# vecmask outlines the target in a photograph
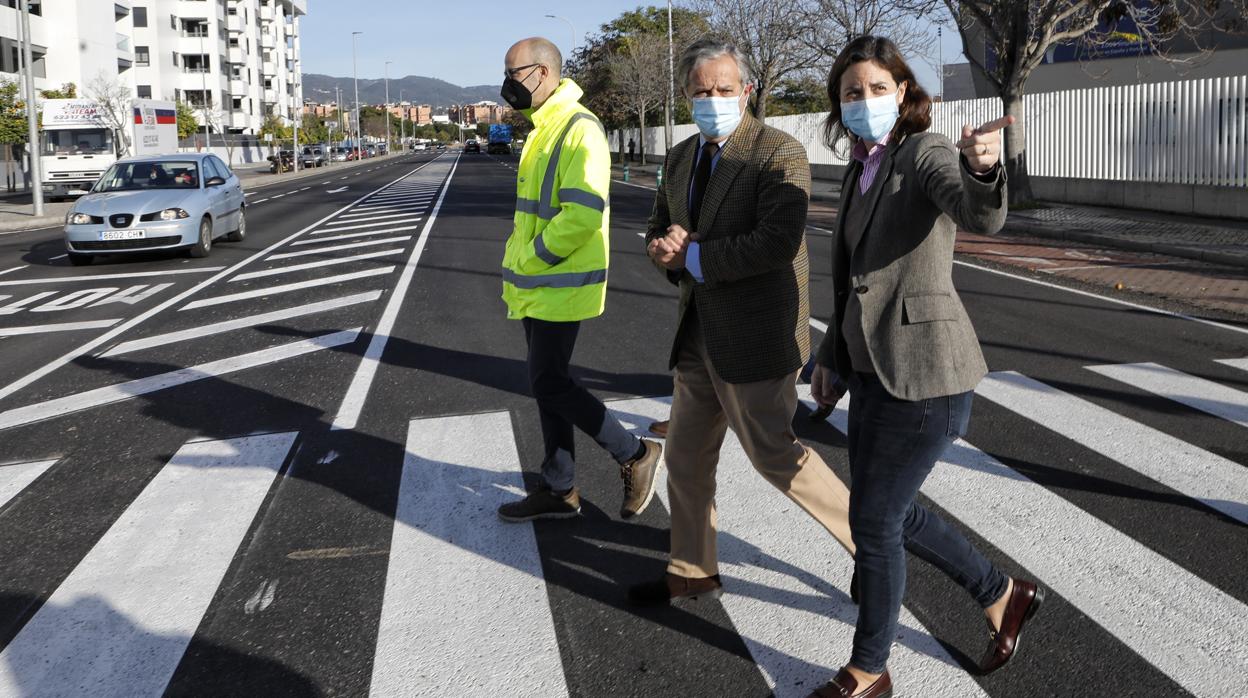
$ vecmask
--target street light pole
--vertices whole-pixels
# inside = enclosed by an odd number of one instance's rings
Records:
[[[298,140],[299,126],[302,119],[302,104],[297,103],[298,99],[292,109],[293,144],[294,160],[294,171],[298,172],[299,168],[301,151],[298,145]],[[296,97],[299,93],[297,78],[298,74],[297,67],[297,61],[292,61],[292,82],[295,87]]]
[[[388,66],[393,62],[388,60],[384,62],[385,97],[386,105],[385,123],[386,127],[386,150],[389,155],[391,146],[390,125],[390,120],[391,112],[389,111],[390,107],[388,88]]]
[[[570,48],[568,57],[570,60],[572,54],[575,50],[578,39],[577,38],[577,34],[573,23],[568,19],[564,17],[546,13],[545,18],[552,18],[561,20],[567,23],[571,31],[572,37],[572,44]]]
[[[23,0],[21,4],[21,28],[23,41],[22,45],[24,81],[27,93],[26,97],[31,186],[34,216],[38,217],[44,215],[44,204],[40,163],[36,103],[36,91],[34,86],[32,39],[29,17],[29,0]]]
[[[672,1],[668,0],[667,7],[668,25],[669,61],[669,88],[665,108],[665,154],[670,151],[672,145],[674,122],[674,61],[672,7]]]
[[[206,88],[207,62],[208,57],[204,50],[204,37],[207,32],[208,23],[206,19],[199,31],[199,44],[201,59],[201,64],[200,68],[201,76],[201,96],[204,121],[205,149],[210,148],[208,101],[208,92]]]
[[[399,97],[399,104],[401,111],[400,125],[401,131],[399,146],[399,150],[402,152],[405,140],[405,124],[407,116],[407,110],[403,105],[403,90],[400,88]]]
[[[362,138],[362,125],[360,121],[360,110],[358,90],[358,75],[356,59],[356,37],[364,32],[359,31],[352,31],[353,74],[355,97],[356,145],[357,162],[361,159],[361,152],[360,141]]]

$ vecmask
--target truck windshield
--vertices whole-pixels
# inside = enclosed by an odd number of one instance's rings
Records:
[[[79,155],[90,155],[109,154],[113,153],[113,143],[111,131],[101,128],[94,129],[82,129],[50,130],[43,133],[42,154],[50,156]]]
[[[96,184],[92,192],[107,192],[131,190],[164,189],[196,189],[199,184],[199,175],[197,163],[190,161],[156,161],[152,162],[139,161],[114,164]]]

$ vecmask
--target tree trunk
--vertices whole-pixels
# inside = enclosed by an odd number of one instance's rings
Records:
[[[640,125],[638,139],[638,143],[640,155],[640,164],[646,164],[646,111],[644,107],[639,112],[639,119]]]
[[[753,105],[750,109],[753,116],[761,123],[765,123],[766,115],[766,104],[768,87],[761,78],[756,81],[755,94]]]
[[[626,151],[625,144],[625,128],[621,127],[618,131],[618,161],[622,166],[625,162],[625,155]]]
[[[1005,130],[1003,155],[1008,179],[1008,196],[1010,204],[1030,203],[1034,198],[1027,169],[1027,155],[1025,145],[1025,112],[1023,95],[1014,93],[1004,93],[1001,98],[1003,103],[1005,115],[1014,117],[1016,122]]]

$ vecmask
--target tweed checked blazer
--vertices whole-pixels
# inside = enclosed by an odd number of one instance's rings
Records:
[[[988,182],[971,174],[950,140],[941,134],[917,133],[890,146],[868,197],[854,203],[873,208],[867,226],[850,259],[845,253],[843,216],[838,216],[832,263],[835,314],[817,354],[817,361],[847,378],[853,370],[841,326],[850,293],[857,294],[861,307],[862,330],[876,375],[891,395],[900,399],[915,401],[972,391],[988,370],[975,331],[951,281],[956,227],[981,235],[993,235],[1003,227],[1007,210],[1005,168],[1000,167]],[[847,170],[841,191],[856,193],[862,166],[857,160]]]
[[[669,279],[680,286],[679,322],[670,357],[670,367],[676,366],[688,311],[693,306],[702,331],[710,361],[721,378],[729,383],[745,383],[778,378],[802,368],[810,354],[808,277],[809,267],[804,234],[810,190],[810,171],[803,145],[786,133],[760,123],[747,113],[729,138],[707,185],[698,221],[689,220],[688,196],[698,145],[697,135],[675,145],[667,156],[663,170],[669,174],[658,191],[648,226],[646,241],[666,235],[668,225],[677,224],[700,235],[700,257],[704,283],[697,283],[688,272],[668,273]]]

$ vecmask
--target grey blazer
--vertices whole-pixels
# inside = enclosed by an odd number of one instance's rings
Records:
[[[1007,211],[1005,168],[997,167],[995,179],[986,182],[969,173],[950,139],[935,133],[918,133],[892,144],[876,176],[881,179],[861,204],[873,207],[865,233],[850,260],[844,250],[844,219],[838,215],[833,251],[832,276],[836,293],[833,318],[817,356],[819,362],[847,378],[853,371],[840,323],[850,293],[857,293],[862,309],[862,329],[876,374],[891,396],[914,401],[971,391],[988,371],[974,330],[951,279],[956,227],[978,234],[991,235],[1002,229]],[[855,161],[847,170],[842,191],[857,185],[861,164]]]

